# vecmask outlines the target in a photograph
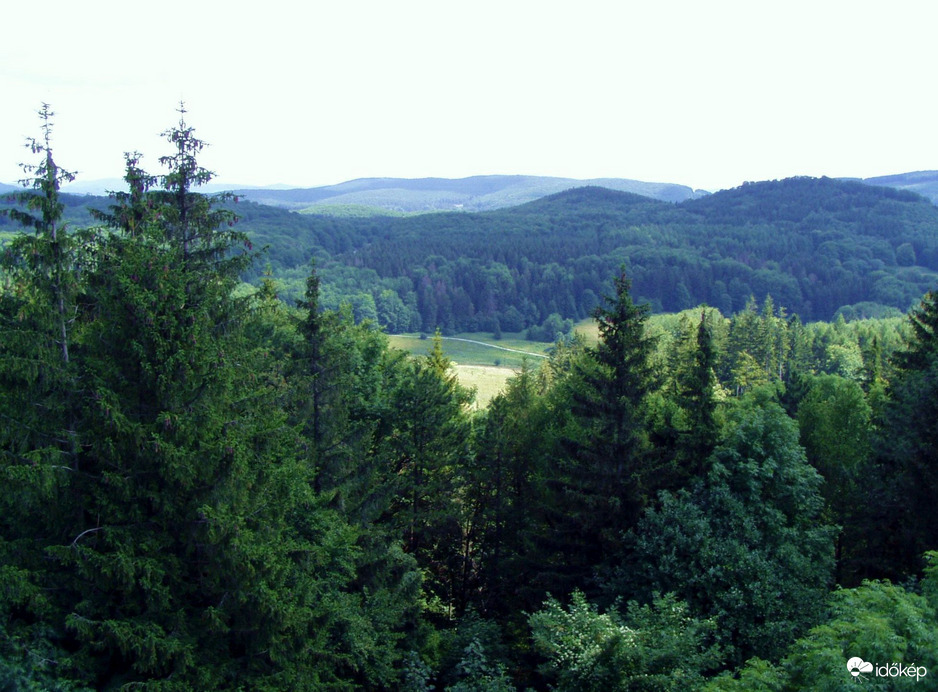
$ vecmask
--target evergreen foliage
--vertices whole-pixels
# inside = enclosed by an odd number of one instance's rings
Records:
[[[560,434],[560,447],[556,450],[558,467],[546,485],[546,496],[543,506],[550,531],[541,540],[560,581],[551,589],[566,594],[589,578],[595,569],[610,565],[621,557],[621,534],[636,523],[648,497],[650,448],[647,431],[646,398],[654,385],[650,360],[655,340],[645,332],[649,306],[635,304],[630,296],[630,280],[623,273],[615,281],[616,293],[593,313],[599,324],[599,343],[572,362],[572,371],[560,393],[570,413]]]
[[[62,677],[98,688],[144,683],[166,689],[211,689],[248,685],[254,689],[317,689],[323,685],[385,684],[394,679],[402,611],[414,604],[418,591],[404,582],[383,591],[358,588],[358,531],[326,505],[327,497],[314,491],[314,468],[297,453],[302,443],[276,403],[281,395],[274,362],[245,340],[246,304],[231,297],[246,256],[231,253],[238,235],[215,227],[232,219],[189,187],[210,177],[193,159],[201,145],[183,121],[166,136],[177,146],[161,191],[151,196],[136,157],[128,157],[129,193],[101,218],[117,225],[96,231],[80,282],[76,280],[74,308],[64,312],[54,290],[44,302],[34,286],[66,272],[16,263],[20,243],[10,248],[13,290],[4,294],[4,336],[19,330],[27,309],[44,318],[48,356],[25,354],[38,365],[54,354],[53,374],[67,375],[66,386],[43,373],[45,366],[18,369],[19,357],[4,357],[4,413],[41,411],[44,399],[57,402],[40,421],[17,420],[17,426],[36,431],[35,440],[11,427],[3,442],[5,476],[26,486],[23,496],[3,493],[6,514],[3,537],[7,658],[55,647]],[[389,554],[382,561],[392,570],[412,571],[406,559]],[[75,316],[67,334],[74,348],[66,349],[59,328],[63,314]],[[54,237],[56,214],[47,212],[39,238]],[[54,201],[55,185],[47,185],[42,192]],[[26,387],[9,386],[26,375]]]
[[[830,181],[784,180],[677,206],[593,189],[487,216],[318,222],[315,238],[275,252],[262,272],[234,211],[271,233],[270,211],[196,190],[212,178],[197,162],[204,145],[183,117],[166,135],[170,148],[161,177],[147,173],[137,152],[126,155],[126,189],[94,209],[97,226],[74,230],[51,144],[51,110],[44,106],[27,188],[3,218],[26,229],[2,247],[0,281],[0,689],[375,689],[840,689],[854,682],[845,664],[851,656],[935,667],[935,541],[938,297],[930,292],[909,318],[862,319],[856,304],[829,323],[803,323],[791,308],[816,316],[867,290],[855,278],[882,262],[873,287],[908,270],[924,282],[934,256],[933,217],[915,197]],[[491,330],[560,337],[543,363],[526,362],[488,406],[478,412],[443,346],[442,333],[472,322]],[[390,348],[376,321],[434,332],[427,353],[412,357]],[[813,278],[776,257],[815,252],[831,265]],[[596,317],[598,340],[569,334],[567,320],[588,310]],[[315,262],[284,275],[284,252],[298,258],[314,246]],[[654,316],[641,294],[683,309],[679,314]],[[684,250],[692,234],[708,252],[709,270]],[[444,240],[427,230],[440,222],[454,232]],[[693,304],[708,291],[718,309]],[[504,241],[490,242],[490,228],[504,229]],[[561,219],[573,207],[582,226]],[[727,231],[708,235],[706,219]]]
[[[797,426],[775,402],[752,400],[733,414],[724,442],[716,449],[709,473],[688,489],[662,494],[659,507],[649,509],[632,535],[633,550],[630,558],[606,587],[614,594],[637,592],[673,592],[687,600],[693,611],[707,617],[716,617],[720,626],[720,643],[736,663],[754,655],[775,659],[787,642],[817,620],[820,600],[831,585],[835,528],[818,523],[823,505],[819,491],[821,477],[808,465],[798,441]]]
[[[938,487],[938,294],[930,291],[909,318],[910,330],[906,345],[895,354],[895,374],[890,383],[890,401],[886,407],[876,442],[881,476],[881,487],[886,486],[877,505],[884,511],[880,517],[891,530],[889,535],[878,533],[880,541],[877,546],[880,561],[894,563],[899,573],[922,567],[920,560],[923,551],[933,549],[938,526],[933,509]],[[895,573],[887,572],[885,576],[896,577]]]

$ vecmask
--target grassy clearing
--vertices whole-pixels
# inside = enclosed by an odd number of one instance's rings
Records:
[[[450,337],[443,337],[443,348],[446,355],[458,365],[469,365],[490,366],[513,369],[519,369],[525,357],[532,365],[546,357],[551,344],[527,341],[511,334],[500,340],[496,340],[488,333],[463,333]],[[431,338],[420,339],[419,334],[389,335],[391,346],[407,351],[414,355],[426,355],[433,344]]]
[[[516,371],[510,368],[480,365],[456,365],[455,369],[458,380],[464,386],[476,389],[475,408],[480,409],[485,408],[491,400],[499,393],[504,390],[507,380],[515,375]]]
[[[598,343],[599,337],[598,323],[592,318],[585,318],[574,325],[574,331],[580,333],[585,337],[588,344],[594,345]]]
[[[452,337],[443,337],[443,348],[445,353],[454,363],[454,368],[461,385],[476,389],[476,409],[484,408],[494,396],[503,390],[508,379],[516,374],[522,365],[522,361],[526,358],[531,366],[535,366],[546,357],[552,344],[527,341],[514,334],[505,335],[501,340],[494,340],[490,333],[462,333]],[[415,356],[426,355],[432,346],[431,338],[422,339],[416,334],[389,335],[390,345],[408,352]]]

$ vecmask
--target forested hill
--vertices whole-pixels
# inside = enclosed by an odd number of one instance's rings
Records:
[[[840,311],[847,316],[874,316],[907,309],[938,284],[938,210],[924,198],[907,191],[833,179],[797,178],[755,183],[674,204],[634,194],[595,187],[573,189],[518,206],[486,212],[450,212],[401,217],[340,218],[301,214],[241,200],[234,208],[255,245],[268,247],[267,260],[286,300],[301,296],[310,259],[315,256],[323,282],[322,299],[329,308],[350,301],[357,317],[376,319],[390,330],[517,331],[534,327],[547,337],[561,321],[588,316],[622,264],[632,278],[634,294],[658,311],[676,311],[704,302],[729,315],[742,309],[751,295],[762,301],[766,295],[804,320],[829,319]],[[87,206],[106,206],[104,198],[62,196],[72,226],[90,223]],[[265,268],[262,261],[247,278],[254,281]]]
[[[391,219],[348,220],[345,232],[366,242],[334,257],[323,277],[352,301],[361,316],[375,316],[392,329],[499,329],[510,331],[543,324],[553,315],[565,318],[584,318],[608,289],[607,281],[623,264],[633,280],[634,292],[657,310],[677,311],[706,301],[728,315],[743,308],[752,294],[761,300],[766,295],[807,320],[830,318],[840,310],[850,316],[881,314],[889,309],[906,310],[938,282],[938,209],[914,193],[831,179],[798,178],[753,184],[676,204],[599,188],[580,188],[509,209],[473,214],[440,214]]]

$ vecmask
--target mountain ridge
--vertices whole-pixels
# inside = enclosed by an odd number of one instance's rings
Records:
[[[596,186],[633,193],[669,202],[677,202],[704,197],[724,190],[707,191],[676,183],[657,183],[624,178],[583,178],[517,175],[479,175],[460,178],[425,177],[421,178],[367,177],[324,186],[302,187],[283,185],[254,186],[210,183],[201,190],[207,193],[231,191],[246,199],[262,204],[310,213],[343,215],[346,209],[354,208],[360,213],[390,211],[397,213],[423,213],[437,211],[481,211],[515,206],[576,187]],[[840,177],[836,179],[917,192],[938,205],[938,170],[925,170],[863,178]],[[63,186],[62,192],[79,195],[105,195],[108,190],[122,189],[124,182],[118,178],[76,182]],[[21,188],[0,182],[0,193],[9,194]]]
[[[866,184],[873,185],[891,187],[915,192],[931,200],[933,204],[938,205],[938,170],[926,170],[889,175],[863,179],[860,181]]]
[[[432,177],[411,179],[389,178],[361,178],[330,186],[263,191],[244,189],[234,191],[250,201],[318,213],[327,213],[330,206],[343,205],[371,206],[403,212],[454,211],[483,211],[513,206],[572,188],[593,185],[635,193],[661,200],[675,202],[705,194],[684,185],[615,178],[582,179],[518,175],[486,175],[454,179]]]

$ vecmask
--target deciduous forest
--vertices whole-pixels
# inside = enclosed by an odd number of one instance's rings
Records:
[[[0,256],[0,686],[14,690],[848,690],[858,682],[846,666],[849,659],[927,668],[914,689],[933,689],[938,663],[938,297],[938,215],[916,195],[831,180],[761,183],[677,205],[595,189],[562,194],[512,210],[371,220],[296,220],[314,231],[283,245],[258,220],[280,212],[197,190],[213,176],[197,162],[204,144],[183,116],[167,133],[160,175],[148,173],[139,154],[126,155],[126,187],[76,223],[59,190],[71,174],[53,159],[51,113],[44,107],[25,189],[6,205],[6,231],[16,225]],[[439,334],[417,358],[390,347],[384,329],[539,329],[555,313],[562,320],[592,315],[599,339],[565,335],[543,363],[526,363],[486,408],[472,409],[473,392],[456,379]],[[579,207],[564,228],[554,206]]]

